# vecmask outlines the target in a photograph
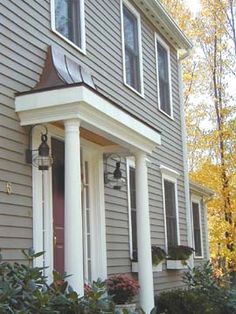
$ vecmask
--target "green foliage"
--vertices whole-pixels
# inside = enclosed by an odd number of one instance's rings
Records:
[[[214,272],[211,264],[209,262],[201,266],[195,267],[184,274],[183,279],[184,283],[188,286],[186,290],[180,289],[162,293],[155,298],[157,310],[157,313],[180,314],[180,313],[189,314],[236,314],[236,291],[227,289],[221,285],[219,283],[218,279],[214,276]]]
[[[205,296],[208,301],[213,304],[219,313],[224,314],[231,314],[236,313],[236,290],[231,290],[224,287],[223,284],[224,282],[215,277],[213,268],[212,263],[208,262],[203,265],[194,268],[185,273],[183,277],[183,281],[187,284],[188,289],[192,289],[195,293],[201,296]]]
[[[98,281],[92,283],[91,285],[87,285],[85,295],[81,302],[82,305],[85,313],[97,314],[98,313],[114,313],[114,304],[111,296],[107,296],[106,289],[106,282],[100,280],[96,280]]]
[[[152,247],[152,263],[155,267],[157,265],[166,258],[166,252],[161,248],[154,245]]]
[[[219,314],[215,310],[210,303],[208,303],[205,297],[201,295],[195,293],[195,291],[178,289],[167,292],[164,292],[159,295],[155,297],[156,311],[157,314],[161,313],[176,314],[200,314],[204,313],[215,314]]]
[[[100,281],[94,282],[91,286],[89,295],[86,295],[81,298],[72,289],[65,280],[66,276],[60,274],[56,272],[52,273],[54,278],[53,282],[49,287],[46,278],[43,274],[44,268],[35,267],[31,267],[33,259],[43,254],[43,252],[35,254],[31,249],[27,252],[23,252],[29,263],[26,265],[16,263],[12,264],[5,262],[3,263],[0,255],[0,313],[7,314],[50,314],[57,314],[61,313],[65,314],[108,313],[113,313],[114,304],[110,298],[106,296],[106,288],[105,283]]]
[[[179,245],[178,246],[174,246],[169,248],[168,253],[168,259],[175,260],[181,260],[185,261],[186,260],[193,254],[194,250],[193,248],[187,246]]]

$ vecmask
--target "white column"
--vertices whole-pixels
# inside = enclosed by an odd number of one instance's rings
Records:
[[[65,225],[64,229],[65,239],[65,271],[71,277],[68,277],[68,281],[72,288],[82,296],[84,291],[83,272],[83,248],[82,225],[81,191],[81,181],[80,158],[80,132],[79,128],[80,124],[79,120],[73,119],[75,120],[67,120],[64,122],[65,128]]]
[[[152,269],[151,246],[150,220],[149,218],[149,206],[148,183],[147,173],[146,158],[146,154],[142,152],[136,153],[136,199],[137,221],[137,228],[138,250],[138,270],[140,289],[140,304],[145,313],[149,314],[154,306],[154,300],[153,277]]]

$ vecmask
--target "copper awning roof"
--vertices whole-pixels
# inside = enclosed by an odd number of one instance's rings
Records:
[[[49,45],[48,49],[46,59],[44,66],[43,71],[40,77],[39,81],[33,89],[33,91],[38,90],[47,89],[66,86],[79,83],[84,83],[92,88],[96,90],[96,87],[94,83],[92,75],[82,66],[61,52],[58,48]]]

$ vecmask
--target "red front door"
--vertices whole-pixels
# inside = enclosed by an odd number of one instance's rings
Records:
[[[53,221],[54,243],[54,269],[59,272],[63,274],[64,270],[64,142],[54,138],[51,138],[51,146],[53,159],[52,172],[52,178],[53,200]]]

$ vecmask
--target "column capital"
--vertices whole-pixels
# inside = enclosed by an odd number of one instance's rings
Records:
[[[145,158],[146,160],[147,156],[147,153],[143,151],[139,150],[141,151],[136,151],[134,154],[135,158]]]
[[[77,128],[80,127],[81,121],[78,119],[67,119],[69,120],[64,120],[64,126],[67,128],[73,127]]]

